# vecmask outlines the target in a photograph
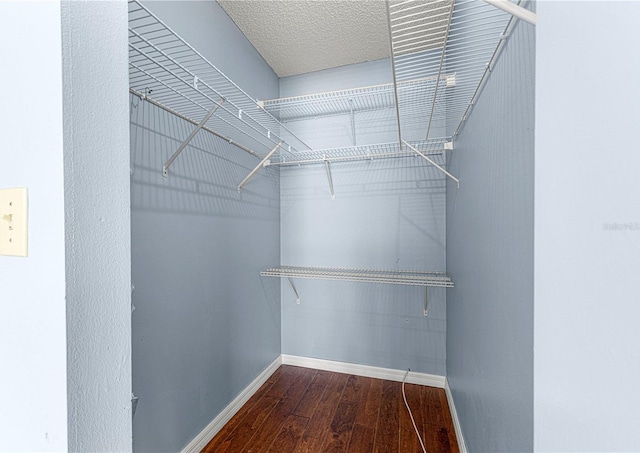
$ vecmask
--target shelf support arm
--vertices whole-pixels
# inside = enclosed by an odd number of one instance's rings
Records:
[[[239,192],[257,172],[263,167],[268,165],[270,157],[276,152],[283,142],[279,142],[261,161],[237,187]]]
[[[291,289],[295,295],[297,304],[300,304],[300,298],[297,291],[294,286],[292,281],[291,278],[287,278],[287,282],[288,282]]]
[[[460,183],[459,179],[458,179],[452,175],[434,161],[431,159],[421,151],[410,145],[410,144],[403,140],[403,143],[409,148],[418,154],[425,159],[442,172],[447,176],[456,182],[458,188],[460,187]]]
[[[508,13],[529,23],[533,25],[537,25],[537,14],[519,5],[515,4],[508,0],[483,0],[487,3]]]
[[[207,114],[200,122],[178,149],[163,166],[163,175],[165,178],[168,177],[169,172],[169,168],[176,159],[183,151],[190,142],[202,128],[216,111],[222,104],[226,100],[222,97],[221,100],[216,104],[214,108],[210,110]]]
[[[335,201],[335,195],[330,167],[330,162],[326,159],[326,155],[324,158],[325,167],[330,191],[331,199]]]
[[[428,315],[428,286],[425,286],[425,293],[424,306],[423,313],[425,317]]]
[[[353,146],[357,146],[356,135],[355,119],[353,105],[353,99],[349,99],[350,109],[351,130],[352,134],[352,138]]]

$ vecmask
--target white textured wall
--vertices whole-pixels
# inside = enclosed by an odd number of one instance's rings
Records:
[[[29,234],[30,247],[28,259],[0,256],[0,451],[63,451],[67,449],[66,361],[64,245],[63,160],[60,7],[59,2],[38,3],[12,1],[0,3],[0,59],[2,67],[0,74],[0,188],[27,186],[29,190]]]
[[[538,5],[536,84],[535,222],[534,441],[535,451],[640,451],[640,327],[640,279],[640,155],[638,151],[638,119],[640,115],[640,68],[637,45],[640,40],[640,2],[560,2],[540,1]]]
[[[69,450],[85,452],[109,451],[124,452],[131,450],[131,397],[130,236],[130,198],[128,100],[127,5],[125,1],[80,2],[67,0],[62,3],[64,99],[64,138],[68,355]]]

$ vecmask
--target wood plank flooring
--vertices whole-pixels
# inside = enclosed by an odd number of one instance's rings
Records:
[[[202,453],[255,453],[259,452],[292,453],[318,453],[335,452],[368,453],[372,452],[423,453],[402,397],[401,383],[319,370],[282,365],[208,444]],[[454,453],[459,451],[444,389],[405,384],[406,397],[428,453]]]

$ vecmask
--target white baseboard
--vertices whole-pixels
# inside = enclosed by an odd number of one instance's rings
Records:
[[[402,381],[407,370],[400,370],[377,367],[334,361],[282,354],[282,364],[291,365],[322,370],[388,380],[395,381]],[[409,383],[434,387],[439,388],[445,388],[445,384],[446,380],[444,376],[434,375],[424,373],[410,372],[405,382]]]
[[[460,453],[467,453],[467,449],[465,444],[461,427],[457,414],[451,390],[449,386],[448,379],[445,382],[445,390],[450,411],[458,444]]]
[[[227,406],[222,411],[216,418],[211,422],[188,444],[182,449],[181,453],[200,453],[204,448],[222,428],[269,378],[279,367],[282,363],[281,356],[279,356]]]

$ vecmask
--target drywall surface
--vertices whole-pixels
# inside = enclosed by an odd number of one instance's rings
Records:
[[[65,276],[63,143],[62,124],[62,83],[60,2],[0,2],[0,37],[4,44],[0,48],[0,60],[4,69],[0,75],[0,158],[0,188],[29,187],[29,257],[23,258],[0,256],[0,451],[67,451],[67,418]],[[37,111],[43,113],[38,115],[37,128],[31,120]],[[43,68],[47,68],[47,77],[43,77]]]
[[[638,119],[640,115],[640,91],[635,81],[640,80],[640,67],[637,56],[637,43],[640,39],[640,4],[636,2],[539,2],[536,51],[535,284],[535,451],[640,451],[640,331],[638,327],[640,291],[640,192],[638,141]]]
[[[516,25],[476,105],[455,144],[449,170],[460,179],[460,189],[449,183],[447,189],[447,270],[456,286],[447,293],[447,375],[468,450],[480,452],[510,452],[531,451],[533,447],[533,322],[534,114],[534,27],[521,21]]]
[[[127,8],[126,3],[117,1],[101,2],[63,1],[62,6],[63,80],[64,110],[65,237],[67,313],[68,406],[69,451],[122,452],[131,451],[131,365],[129,157],[128,101]]]
[[[133,391],[139,400],[133,422],[134,452],[178,452],[199,433],[249,384],[280,354],[280,281],[260,278],[259,271],[280,263],[279,194],[278,169],[263,169],[238,193],[237,186],[259,162],[257,158],[204,131],[200,132],[173,164],[168,179],[162,176],[163,165],[195,127],[133,95],[130,99],[132,183],[132,276],[135,287],[133,295]],[[253,95],[271,98],[279,96],[277,77],[257,54],[247,51],[247,43],[215,2],[145,2],[147,6],[180,35],[200,38],[194,46],[222,70],[240,68],[247,84],[242,87]],[[266,149],[255,150],[266,155]],[[209,124],[215,128],[215,118]]]
[[[335,163],[331,167],[336,200],[331,200],[325,168],[322,164],[282,168],[281,173],[281,207],[282,265],[365,268],[399,270],[443,270],[445,265],[445,185],[442,175],[421,158],[411,158]],[[445,374],[445,288],[429,289],[430,304],[428,317],[423,316],[425,289],[421,287],[298,279],[293,281],[302,302],[298,305],[287,283],[282,287],[282,353],[397,369],[409,369],[439,375]],[[329,90],[343,89],[390,82],[390,62],[378,61],[282,79],[281,93],[283,97]],[[311,146],[317,149],[352,145],[351,118],[343,115],[288,122],[288,126]],[[355,117],[356,141],[360,144],[397,141],[395,110],[357,113]]]

